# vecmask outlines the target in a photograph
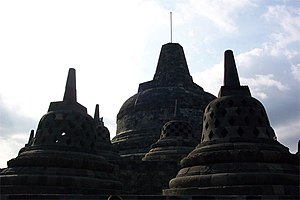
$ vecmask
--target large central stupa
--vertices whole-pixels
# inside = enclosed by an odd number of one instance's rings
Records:
[[[112,143],[118,150],[122,157],[132,156],[138,159],[143,157],[150,150],[151,144],[155,143],[160,138],[161,129],[165,123],[173,118],[175,112],[177,119],[186,121],[191,124],[193,137],[200,139],[200,135],[202,127],[202,120],[203,110],[209,102],[215,98],[212,94],[205,92],[201,87],[194,83],[189,71],[182,46],[176,43],[169,43],[162,46],[155,74],[153,80],[139,84],[138,93],[129,98],[122,106],[117,116],[117,131],[116,136],[112,139]]]

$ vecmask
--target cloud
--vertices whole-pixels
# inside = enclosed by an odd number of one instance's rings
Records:
[[[182,7],[182,12],[188,15],[187,19],[192,17],[197,16],[203,17],[207,19],[217,26],[220,31],[230,32],[234,32],[238,30],[238,26],[236,24],[239,14],[243,14],[243,10],[247,9],[256,5],[254,0],[242,0],[244,1],[234,0],[229,1],[227,0],[214,0],[206,1],[190,0],[188,4]]]
[[[194,82],[201,86],[204,90],[209,92],[217,96],[220,88],[223,82],[223,61],[203,71],[192,74]]]
[[[300,64],[295,64],[297,65],[292,65],[291,68],[292,73],[295,78],[300,82]]]
[[[271,34],[272,42],[265,44],[266,48],[271,50],[271,55],[276,55],[281,52],[285,48],[293,43],[297,43],[299,49],[300,35],[300,8],[289,7],[284,5],[276,5],[274,6],[269,6],[267,12],[263,15],[266,20],[270,23],[277,24],[278,28],[275,32]],[[286,50],[282,52],[287,56],[292,57],[296,55],[300,54],[293,50]]]
[[[265,91],[269,91],[273,88],[274,88],[280,91],[284,91],[289,89],[289,88],[279,81],[274,79],[275,78],[273,74],[268,74],[266,75],[255,75],[255,77],[253,78],[241,78],[241,82],[245,83],[246,85],[250,85],[254,96],[258,96],[262,98],[262,99],[266,99],[268,97]]]
[[[8,136],[10,136],[16,133],[29,133],[31,129],[33,129],[36,125],[36,120],[21,114],[18,111],[18,106],[15,106],[7,104],[3,99],[0,93],[0,127],[1,137]]]
[[[300,117],[298,117],[298,118],[290,120],[289,122],[280,123],[275,125],[273,128],[275,129],[277,137],[277,140],[284,145],[289,147],[289,148],[292,153],[296,153],[298,150],[298,142],[300,139],[299,135],[300,131]]]

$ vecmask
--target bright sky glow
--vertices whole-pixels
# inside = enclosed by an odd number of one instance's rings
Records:
[[[24,1],[18,0],[4,1],[0,2],[0,152],[0,167],[5,167],[8,160],[17,156],[18,152],[27,142],[31,128],[36,130],[39,120],[47,111],[50,101],[62,101],[68,68],[75,68],[77,73],[77,101],[86,107],[92,117],[96,103],[100,105],[100,113],[113,138],[116,130],[116,116],[124,101],[137,92],[139,83],[152,80],[155,71],[161,45],[170,42],[169,11],[173,11],[173,42],[179,43],[183,46],[191,74],[195,82],[209,92],[216,95],[222,83],[223,71],[223,52],[227,49],[233,49],[242,85],[248,85],[254,97],[260,100],[265,106],[272,126],[275,130],[279,141],[296,153],[300,127],[300,0],[212,0],[208,1],[192,0],[167,0],[163,1],[155,0],[53,0],[49,1],[33,0]]]

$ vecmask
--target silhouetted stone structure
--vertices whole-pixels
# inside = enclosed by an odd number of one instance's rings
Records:
[[[122,186],[121,182],[113,175],[114,166],[107,161],[103,156],[97,153],[96,145],[99,140],[97,132],[97,124],[93,118],[88,115],[85,107],[76,102],[76,90],[75,69],[70,69],[68,76],[65,93],[63,101],[57,102],[52,102],[49,107],[48,113],[43,116],[40,120],[35,137],[31,131],[29,143],[22,149],[17,157],[8,161],[8,168],[2,171],[0,175],[1,181],[1,193],[12,198],[30,198],[36,195],[40,195],[44,194],[58,196],[63,198],[69,195],[99,195],[120,193]]]
[[[96,125],[97,139],[95,144],[96,146],[96,152],[104,157],[109,161],[113,163],[118,162],[120,158],[120,157],[117,151],[112,145],[110,139],[110,133],[107,127],[104,126],[103,118],[101,117],[100,119],[99,114],[99,106],[97,103],[95,110],[94,118]]]
[[[151,150],[147,153],[143,159],[145,161],[174,161],[178,162],[179,161],[194,149],[197,144],[197,142],[192,134],[192,127],[189,123],[185,121],[175,120],[171,120],[163,126],[160,138],[158,141],[151,145]]]
[[[162,46],[155,74],[152,81],[144,82],[139,85],[138,93],[129,98],[122,106],[117,116],[117,134],[112,140],[112,144],[116,146],[121,156],[126,157],[126,156],[135,157],[139,161],[150,149],[152,144],[158,140],[160,136],[161,129],[164,124],[172,119],[174,112],[173,106],[176,99],[178,100],[180,109],[178,110],[179,120],[184,120],[191,124],[194,137],[200,139],[202,117],[204,108],[209,102],[216,97],[204,91],[201,87],[194,83],[189,72],[183,49],[179,44],[173,43],[169,43]]]
[[[248,87],[240,85],[232,51],[225,51],[225,61],[224,86],[222,86],[217,99],[194,83],[189,73],[182,47],[178,44],[171,43],[163,45],[153,80],[140,84],[138,92],[124,103],[117,116],[117,134],[111,143],[109,130],[105,126],[99,111],[99,105],[96,105],[94,119],[87,114],[87,109],[77,102],[75,69],[70,68],[63,101],[51,102],[47,113],[41,119],[35,132],[31,130],[28,142],[19,152],[17,157],[8,161],[8,167],[0,170],[0,187],[1,199],[120,199],[128,200],[147,199],[217,199],[299,199],[299,141],[297,154],[291,154],[287,148],[276,141],[276,136],[269,122],[265,109],[259,101],[252,97]],[[201,114],[206,106],[203,118]],[[202,136],[200,131],[202,126]]]
[[[290,153],[288,149],[275,140],[275,134],[269,122],[267,115],[263,106],[259,101],[252,97],[247,86],[240,86],[238,75],[236,68],[232,51],[229,50],[225,52],[225,63],[224,84],[221,88],[218,98],[209,103],[205,110],[203,121],[203,128],[201,142],[190,154],[181,161],[182,168],[174,179],[169,182],[170,189],[163,190],[164,195],[208,195],[221,198],[230,195],[241,199],[243,195],[247,198],[264,198],[279,199],[283,198],[296,199],[299,194],[299,165],[297,156]]]

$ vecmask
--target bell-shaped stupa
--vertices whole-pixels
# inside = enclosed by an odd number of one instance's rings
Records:
[[[201,87],[194,83],[189,71],[182,46],[176,43],[169,43],[162,46],[155,74],[152,81],[144,82],[139,85],[138,93],[129,98],[122,106],[117,116],[117,131],[116,136],[112,139],[112,143],[118,150],[122,157],[130,156],[139,160],[144,157],[146,153],[150,150],[152,144],[156,142],[160,136],[161,128],[164,124],[172,119],[174,111],[173,106],[176,99],[180,102],[180,108],[177,113],[181,116],[179,120],[187,121],[192,127],[192,133],[195,137],[200,139],[202,117],[204,108],[209,102],[216,97],[204,91]]]
[[[192,134],[192,127],[188,122],[179,120],[171,120],[165,124],[162,128],[160,139],[158,141],[151,145],[151,150],[147,153],[143,159],[145,161],[175,161],[180,162],[180,160],[193,150],[197,144],[195,139]]]
[[[110,133],[108,129],[104,124],[103,119],[103,117],[100,117],[99,107],[98,103],[95,108],[94,118],[96,125],[97,138],[96,145],[96,149],[97,153],[101,155],[111,162],[115,162],[119,160],[121,158],[120,157],[115,148],[111,143],[110,138]]]
[[[79,195],[105,195],[119,193],[122,187],[121,183],[113,174],[114,166],[107,161],[104,156],[100,155],[97,151],[97,143],[98,139],[97,132],[97,124],[93,118],[87,114],[87,109],[76,101],[76,88],[75,69],[69,69],[68,77],[63,101],[55,102],[51,102],[48,112],[40,119],[35,136],[31,133],[28,144],[20,151],[17,157],[8,161],[8,167],[0,173],[1,185],[1,194],[9,198],[28,198],[40,196],[42,198],[53,198],[57,195],[61,198]]]
[[[178,120],[179,116],[177,116],[177,109],[178,111],[177,103],[176,99],[175,104],[174,119],[171,120],[163,125],[160,137],[158,141],[151,145],[151,149],[145,156],[142,160],[145,161],[173,161],[180,162],[180,160],[193,150],[197,144],[197,141],[192,133],[192,126],[186,121]]]
[[[264,106],[256,99],[252,97],[247,86],[240,86],[239,79],[232,51],[228,50],[225,53],[225,63],[224,86],[221,87],[218,98],[209,103],[205,110],[203,121],[203,128],[201,142],[190,154],[181,161],[182,168],[178,173],[176,177],[169,182],[169,189],[163,191],[164,195],[197,195],[212,196],[220,198],[230,195],[232,198],[238,196],[247,198],[296,199],[299,194],[299,161],[297,156],[290,153],[288,148],[279,143],[276,139],[275,133],[270,125]]]

